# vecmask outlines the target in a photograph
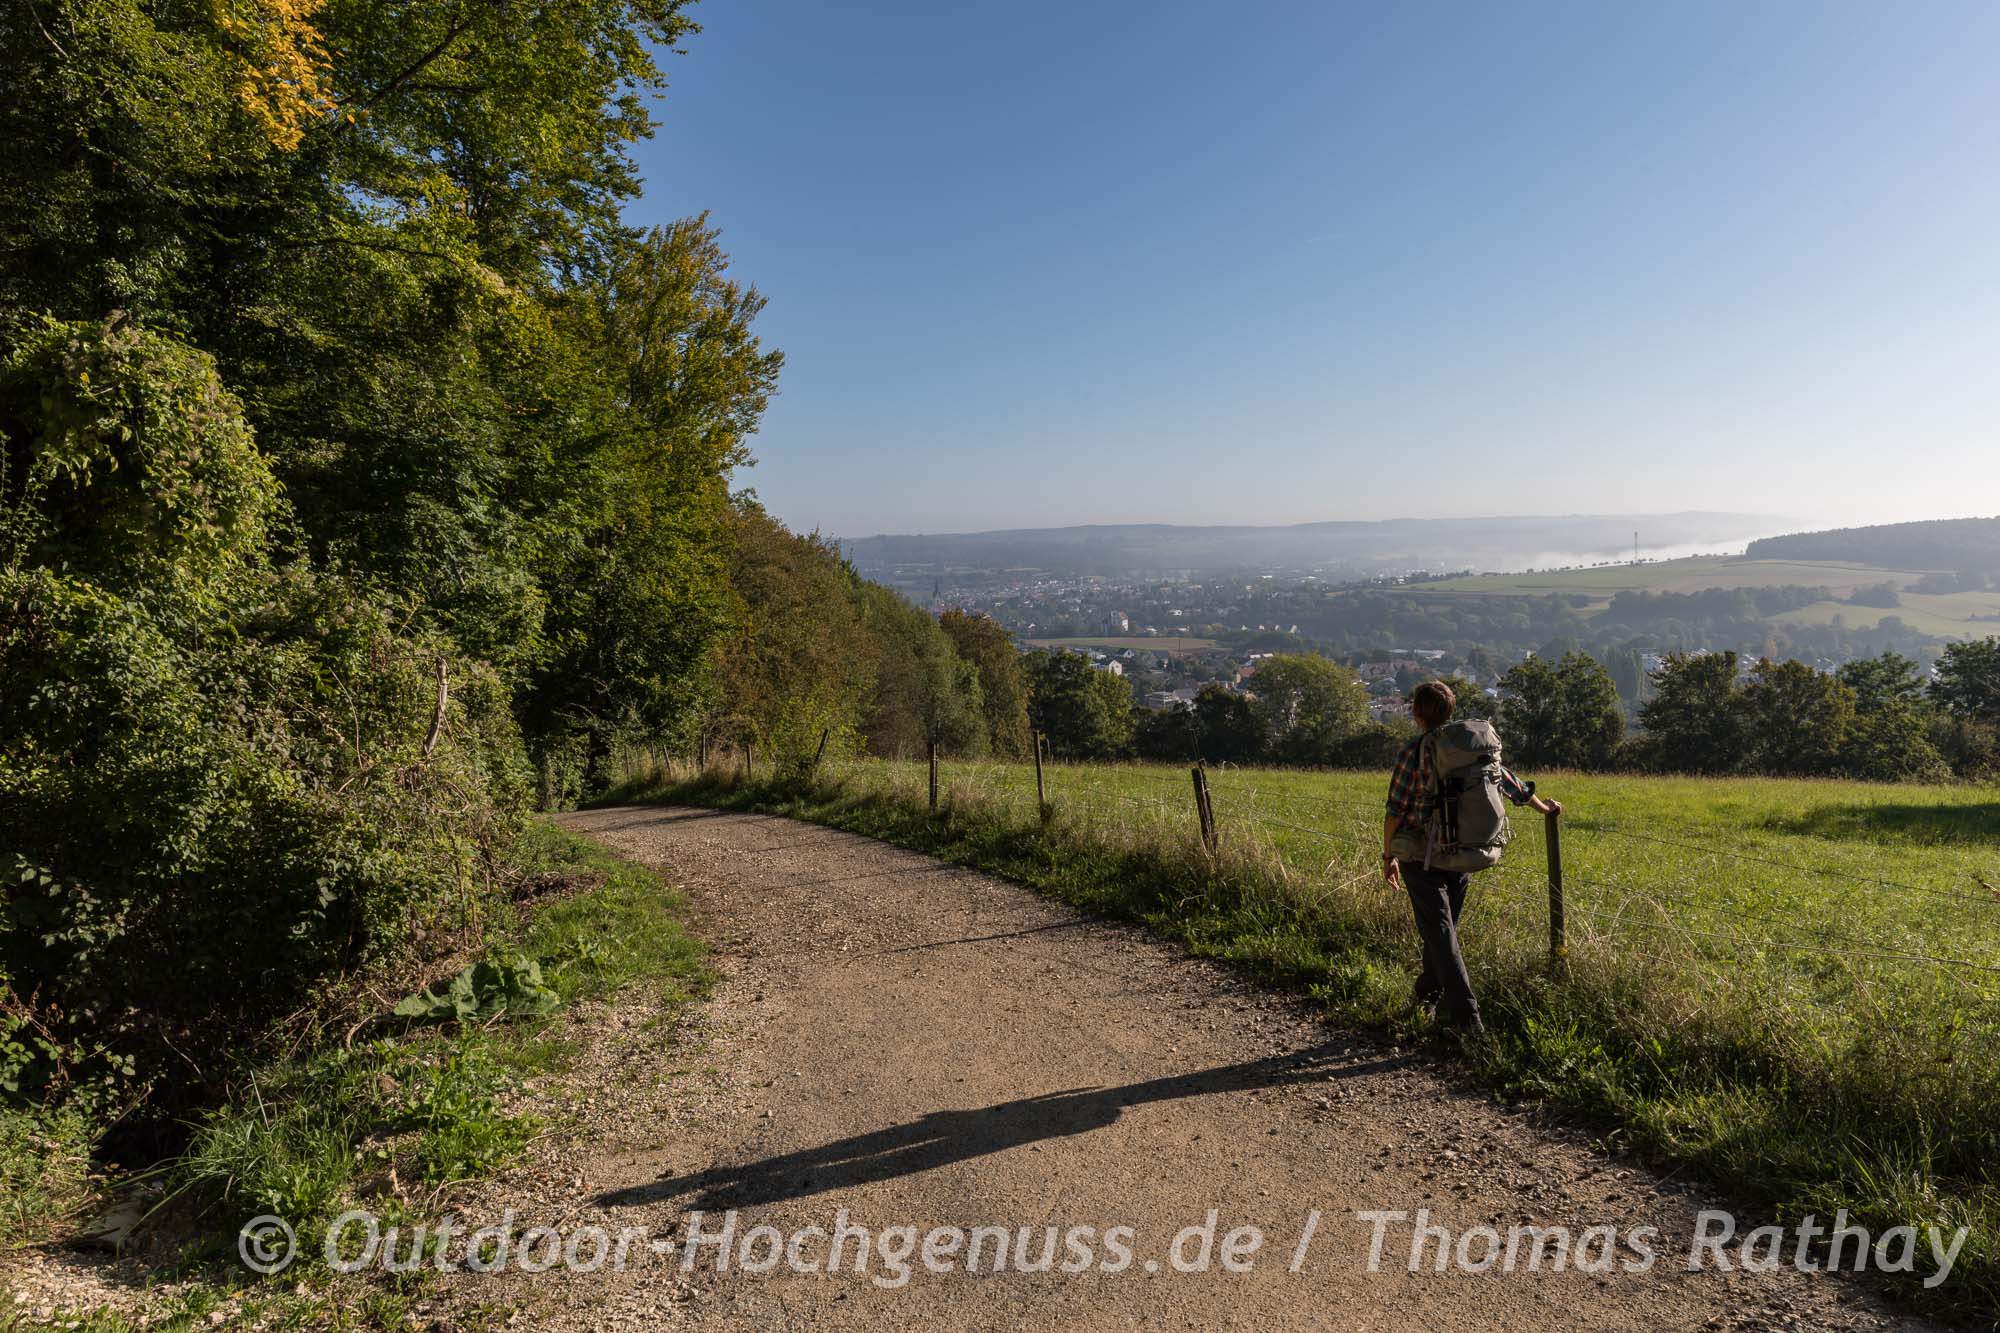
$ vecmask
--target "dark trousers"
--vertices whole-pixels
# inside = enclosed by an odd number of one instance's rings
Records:
[[[1415,991],[1420,1001],[1436,1001],[1442,1018],[1453,1026],[1476,1027],[1480,1022],[1478,1007],[1460,950],[1457,929],[1469,882],[1468,873],[1426,869],[1421,861],[1401,860],[1398,867],[1409,898],[1422,944],[1423,970]]]

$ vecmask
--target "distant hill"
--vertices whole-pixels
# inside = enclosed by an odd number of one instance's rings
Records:
[[[1314,574],[1342,578],[1415,570],[1513,570],[1629,558],[1636,530],[1642,551],[1652,557],[1739,550],[1751,538],[1782,529],[1787,521],[1767,515],[1693,512],[1662,515],[1603,515],[1326,522],[1283,526],[1102,525],[935,535],[885,535],[841,540],[841,548],[864,576],[925,591],[933,579],[964,582],[1033,573],[1057,577],[1211,576],[1252,571]]]
[[[1949,562],[1866,563],[1853,559],[1771,554],[1773,543],[1752,542],[1750,555],[1730,558],[1700,558],[1439,580],[1410,586],[1403,592],[1448,603],[1469,597],[1505,601],[1527,597],[1560,597],[1571,606],[1588,632],[1613,637],[1670,628],[1668,647],[1732,647],[1751,652],[1763,651],[1761,644],[1741,637],[1751,621],[1781,630],[1790,640],[1781,646],[1808,659],[1875,653],[1887,647],[1926,659],[1947,640],[1990,636],[2000,629],[2000,581],[1979,573],[1939,572]],[[1716,619],[1734,622],[1725,630]]]
[[[1749,544],[1748,555],[1755,559],[1840,561],[1902,570],[1941,571],[1992,578],[2000,575],[2000,517],[1926,521],[1837,529],[1762,538]]]

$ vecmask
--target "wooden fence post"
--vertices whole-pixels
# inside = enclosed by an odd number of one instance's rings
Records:
[[[1035,778],[1039,818],[1045,824],[1049,821],[1050,811],[1045,792],[1043,761],[1045,738],[1041,733],[1035,731],[1032,735],[1034,754]]]
[[[935,739],[927,740],[929,775],[929,807],[933,814],[937,813],[939,801],[939,782],[937,752]]]
[[[751,741],[746,737],[743,746],[743,777],[746,782],[752,778],[754,767],[753,746]]]
[[[828,742],[831,728],[823,728],[822,734],[816,750],[812,768],[813,776],[817,776]]]
[[[1212,856],[1217,851],[1217,834],[1205,771],[1201,765],[1195,765],[1191,771],[1202,844]]]
[[[1560,964],[1567,956],[1565,904],[1560,834],[1560,817],[1558,812],[1553,810],[1545,814],[1545,839],[1546,843],[1549,893],[1549,948],[1552,963]]]

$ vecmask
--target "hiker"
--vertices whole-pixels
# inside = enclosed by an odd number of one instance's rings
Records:
[[[1471,873],[1498,863],[1508,835],[1500,797],[1545,814],[1560,814],[1560,804],[1537,796],[1532,782],[1524,783],[1500,763],[1500,739],[1491,725],[1483,721],[1451,723],[1457,700],[1448,685],[1432,680],[1415,688],[1410,708],[1423,733],[1402,748],[1392,769],[1384,828],[1383,874],[1388,886],[1407,890],[1423,948],[1423,970],[1414,990],[1418,1005],[1435,1004],[1447,1026],[1470,1034],[1483,1031],[1478,1007],[1461,954],[1457,929]]]

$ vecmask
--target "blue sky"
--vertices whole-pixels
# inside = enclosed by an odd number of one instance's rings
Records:
[[[744,481],[788,524],[844,536],[1098,522],[1286,522],[1365,517],[1728,509],[1854,522],[2000,512],[2000,5],[1989,3],[1450,3],[894,2],[704,0],[686,57],[671,59],[660,134],[637,152],[648,185],[631,216],[646,223],[709,209],[742,276],[770,298],[759,329],[789,360]]]

